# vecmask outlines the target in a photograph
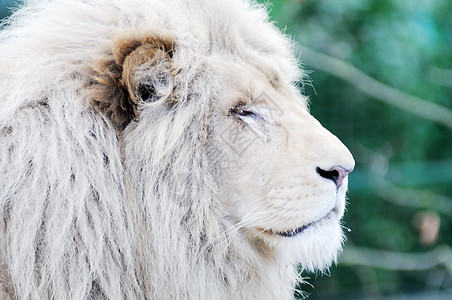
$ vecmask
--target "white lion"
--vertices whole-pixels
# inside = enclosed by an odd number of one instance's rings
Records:
[[[299,279],[296,264],[307,270],[324,269],[335,260],[343,239],[340,223],[344,210],[348,174],[355,165],[347,148],[308,113],[306,98],[299,94],[293,83],[302,77],[291,50],[291,43],[269,22],[264,7],[241,0],[30,0],[10,20],[0,39],[0,299],[291,299]]]

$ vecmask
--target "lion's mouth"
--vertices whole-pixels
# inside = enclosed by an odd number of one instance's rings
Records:
[[[282,232],[271,232],[274,234],[284,237],[294,237],[300,234],[306,230],[314,225],[319,223],[328,218],[334,213],[335,213],[336,209],[332,209],[324,216],[310,223],[304,225],[296,229],[291,230]]]

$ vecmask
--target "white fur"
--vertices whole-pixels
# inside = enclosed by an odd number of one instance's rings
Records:
[[[269,23],[264,9],[256,4],[238,0],[30,0],[10,20],[10,25],[0,33],[0,299],[291,299],[297,280],[296,263],[310,270],[325,268],[334,261],[343,241],[339,221],[343,213],[346,183],[337,192],[332,183],[315,173],[315,166],[353,165],[353,159],[346,148],[307,114],[305,101],[291,84],[301,75],[291,52],[290,42]],[[135,36],[165,36],[175,41],[175,53],[171,62],[177,74],[160,86],[161,100],[153,103],[139,103],[136,117],[124,130],[116,128],[109,116],[93,106],[93,90],[99,86],[95,65],[100,61],[113,58],[118,40]],[[236,100],[264,92],[279,100],[284,116],[266,116],[265,128],[250,119],[243,121],[249,125],[242,133],[249,136],[254,129],[259,141],[237,155],[220,136],[230,126],[240,126],[227,115]],[[296,228],[320,218],[334,206],[336,213],[292,239],[270,234]],[[178,100],[178,105],[169,110],[165,104],[170,96]],[[304,124],[303,132],[287,133]],[[296,203],[295,195],[306,195]],[[298,190],[287,187],[292,181]],[[282,188],[284,197],[278,194],[277,188]],[[273,75],[278,83],[270,85]]]

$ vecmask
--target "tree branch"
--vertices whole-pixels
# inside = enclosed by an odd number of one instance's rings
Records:
[[[452,217],[452,199],[448,197],[435,193],[429,190],[422,190],[403,188],[398,187],[380,178],[378,187],[374,189],[374,192],[385,200],[394,204],[401,206],[417,208],[432,209],[447,216]]]
[[[362,91],[375,99],[387,104],[397,107],[420,117],[436,122],[452,129],[452,110],[434,103],[425,101],[421,99],[384,84],[372,78],[351,64],[341,60],[321,53],[301,45],[297,45],[302,55],[304,62],[314,68],[344,80],[350,83]]]
[[[406,271],[431,269],[436,266],[441,265],[445,266],[449,273],[452,274],[452,251],[450,247],[446,245],[441,245],[430,251],[419,253],[405,253],[359,247],[351,246],[346,246],[344,252],[340,257],[340,264],[356,265],[360,265],[391,270]]]

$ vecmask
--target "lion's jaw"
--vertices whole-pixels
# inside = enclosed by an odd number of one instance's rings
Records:
[[[284,263],[301,263],[303,267],[310,270],[326,268],[334,261],[342,246],[343,238],[340,222],[344,212],[348,178],[348,173],[352,171],[355,163],[351,154],[338,138],[325,129],[308,111],[306,101],[289,83],[285,84],[282,80],[277,84],[270,84],[268,77],[252,66],[243,69],[239,66],[233,66],[230,73],[223,74],[234,88],[227,90],[218,103],[220,110],[215,113],[223,117],[224,122],[214,124],[214,131],[219,131],[221,138],[214,141],[216,150],[221,148],[229,162],[223,164],[224,168],[218,172],[221,193],[226,209],[249,241],[260,244],[259,250],[283,259]],[[344,171],[343,177],[340,182],[321,174],[322,170],[334,172],[338,168]]]

